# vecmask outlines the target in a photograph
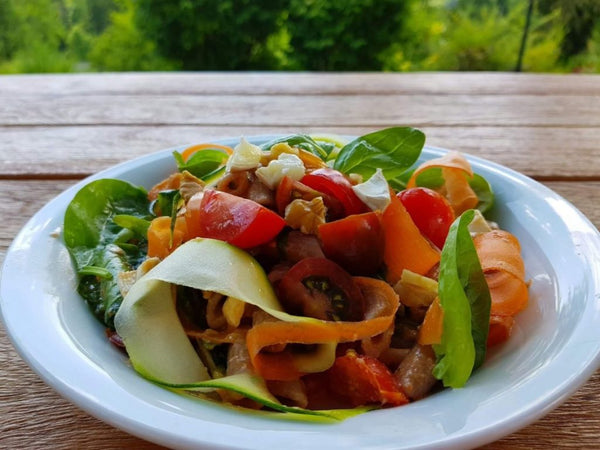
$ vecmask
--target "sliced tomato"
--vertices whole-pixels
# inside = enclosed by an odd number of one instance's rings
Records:
[[[288,312],[324,320],[358,321],[363,319],[364,311],[364,300],[360,288],[346,271],[334,262],[325,258],[305,258],[292,266],[279,282],[278,289],[278,297]]]
[[[200,236],[202,231],[200,223],[201,217],[201,206],[204,192],[198,192],[191,197],[188,201],[185,208],[185,219],[187,227],[188,239]]]
[[[376,358],[358,354],[350,349],[344,356],[337,357],[333,365],[328,371],[330,388],[336,393],[349,399],[353,406],[358,406],[370,404],[397,406],[403,405],[410,402],[388,368]]]
[[[375,212],[351,215],[339,220],[322,224],[318,228],[323,250],[326,256],[339,264],[353,275],[372,275],[380,269],[383,259],[383,253],[384,237],[379,215]]]
[[[313,171],[305,175],[301,180],[302,183],[318,191],[328,195],[334,198],[342,204],[344,213],[340,216],[336,214],[335,218],[354,214],[361,214],[370,210],[360,199],[353,190],[350,182],[343,174],[336,170],[329,168],[322,168]],[[324,202],[329,209],[330,207],[327,202],[325,197]]]
[[[204,237],[222,240],[241,248],[246,249],[267,243],[273,239],[285,227],[285,220],[272,211],[253,201],[223,192],[207,189],[203,193],[200,201],[196,200],[190,205],[194,197],[187,204],[186,220],[193,222],[190,227],[195,232],[188,237]]]
[[[448,201],[440,194],[430,189],[423,187],[416,187],[402,191],[397,195],[410,215],[413,221],[423,235],[429,239],[436,246],[441,249],[445,242],[449,229],[455,218],[453,210]]]

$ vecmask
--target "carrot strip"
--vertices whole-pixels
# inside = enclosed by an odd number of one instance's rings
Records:
[[[441,168],[444,184],[436,190],[446,196],[457,217],[468,209],[475,208],[478,203],[478,197],[468,183],[468,179],[473,176],[473,171],[468,161],[458,152],[450,152],[443,156],[427,161],[420,165],[413,173],[407,184],[407,188],[415,187],[417,176],[426,170],[432,168]]]
[[[187,234],[186,220],[182,217],[178,217],[175,223],[175,227],[171,236],[171,218],[167,216],[161,216],[152,220],[147,232],[148,242],[148,257],[157,257],[162,259],[169,255],[177,247],[182,244]]]
[[[404,269],[423,275],[439,262],[440,254],[420,232],[400,200],[392,194],[390,203],[384,211],[382,217],[382,224],[384,232],[384,259],[387,269],[386,277],[389,283],[394,284],[401,278]]]
[[[520,254],[520,246],[517,238],[508,232],[500,230],[495,230],[490,232],[477,235],[474,239],[476,249],[490,292],[492,301],[491,314],[501,316],[511,316],[518,313],[526,307],[528,302],[528,287],[524,279],[525,275],[524,264]]]
[[[524,281],[513,276],[507,272],[497,271],[484,273],[489,288],[492,302],[491,305],[491,314],[502,316],[512,316],[525,309],[528,303],[528,290],[527,285]]]
[[[421,345],[428,345],[439,344],[442,338],[443,328],[444,311],[442,308],[438,297],[436,297],[427,310],[424,320],[420,328],[418,338],[418,343]]]
[[[317,320],[289,322],[283,321],[267,321],[256,325],[248,331],[246,342],[253,367],[262,377],[268,380],[294,380],[303,374],[296,367],[293,353],[287,349],[282,352],[270,353],[261,350],[275,344],[318,344],[348,342],[355,341],[380,334],[387,330],[393,322],[395,313],[399,304],[398,296],[391,287],[385,281],[364,277],[354,277],[366,298],[378,297],[376,301],[369,302],[364,320],[356,322],[338,322]]]
[[[180,187],[183,175],[179,172],[177,172],[172,174],[168,177],[152,187],[148,193],[148,200],[153,201],[157,199],[160,192],[166,190],[175,189],[179,189]]]
[[[233,154],[233,149],[227,146],[216,144],[205,143],[205,144],[194,145],[185,149],[181,154],[182,158],[185,162],[195,153],[202,150],[209,149],[213,149],[222,150],[229,155]]]
[[[509,232],[502,230],[495,230],[477,235],[474,239],[474,243],[484,272],[497,271],[505,271],[517,278],[524,279],[525,275],[525,266],[520,254],[521,249],[520,244],[517,238]]]
[[[467,210],[475,208],[479,202],[479,200],[477,196],[470,186],[466,174],[459,169],[444,167],[442,170],[442,175],[445,181],[446,196],[453,209],[456,216],[458,216]]]

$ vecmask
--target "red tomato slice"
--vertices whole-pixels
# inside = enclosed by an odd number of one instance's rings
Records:
[[[278,298],[291,314],[299,314],[323,320],[332,320],[355,321],[362,320],[364,313],[364,301],[362,292],[351,276],[336,263],[325,258],[314,257],[304,259],[295,264],[282,278],[278,286]]]
[[[348,179],[340,172],[329,168],[321,168],[306,174],[301,180],[302,183],[318,191],[333,197],[341,203],[344,210],[342,215],[333,216],[337,218],[344,216],[363,213],[370,210],[359,198],[352,189],[352,185]],[[329,208],[326,199],[324,198],[325,205]]]
[[[354,406],[358,406],[376,403],[382,405],[387,404],[391,406],[403,405],[410,402],[388,368],[376,358],[358,354],[351,349],[343,356],[337,357],[332,367],[328,370],[330,387],[336,393],[349,399]]]
[[[246,249],[267,243],[274,238],[285,226],[285,220],[272,211],[253,201],[223,192],[207,189],[203,193],[198,212],[190,209],[197,207],[197,201],[187,207],[186,220],[196,221],[191,228],[197,233],[197,237],[204,237],[222,240],[241,248]]]
[[[452,208],[447,200],[440,194],[430,189],[423,187],[416,187],[402,191],[397,195],[408,212],[415,224],[423,235],[429,239],[435,245],[441,249],[445,242],[449,229],[455,218]]]
[[[185,219],[187,227],[187,240],[195,237],[199,237],[202,231],[200,223],[201,217],[201,206],[204,192],[200,192],[193,195],[188,201],[186,205],[185,215]]]
[[[318,228],[323,250],[326,256],[339,264],[353,275],[371,275],[377,272],[383,262],[383,255],[384,237],[378,213],[373,212],[351,215],[345,218],[335,221],[322,224]]]

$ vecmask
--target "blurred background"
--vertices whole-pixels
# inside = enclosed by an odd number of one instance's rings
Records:
[[[600,0],[263,0],[0,0],[0,73],[208,70],[415,71],[459,71],[600,72]]]

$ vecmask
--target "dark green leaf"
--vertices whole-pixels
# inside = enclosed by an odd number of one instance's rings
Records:
[[[275,139],[261,145],[261,149],[264,151],[268,151],[273,145],[280,143],[287,143],[291,146],[300,148],[317,156],[324,160],[326,160],[333,147],[327,146],[327,149],[318,143],[308,135],[298,134]]]
[[[91,275],[99,278],[106,279],[112,279],[113,277],[112,273],[103,267],[93,266],[87,266],[82,268],[78,271],[78,275],[81,276]]]
[[[482,364],[485,358],[487,336],[489,327],[491,301],[489,291],[468,227],[474,216],[474,210],[469,210],[462,214],[452,225],[441,254],[438,295],[444,312],[443,334],[441,343],[433,346],[438,360],[434,370],[434,376],[443,381],[444,385],[456,388],[461,387],[466,383],[472,372]]]
[[[132,221],[123,217],[132,217],[146,220],[148,216],[148,203],[146,191],[121,180],[102,179],[94,181],[82,188],[67,207],[64,220],[64,240],[80,277],[78,290],[98,318],[107,326],[113,327],[113,317],[122,299],[117,283],[119,273],[136,267],[141,260],[141,254],[145,252],[146,240],[145,236],[123,227],[123,219],[131,225]],[[120,246],[129,246],[128,251]],[[120,217],[115,223],[114,217]]]
[[[475,173],[473,177],[469,180],[469,184],[478,197],[479,201],[477,208],[483,215],[490,210],[494,203],[495,196],[489,183],[485,178],[480,175]]]
[[[177,210],[181,196],[178,189],[168,189],[168,190],[159,191],[156,201],[152,203],[151,207],[152,213],[158,216],[173,216],[173,210]]]
[[[192,154],[192,156],[186,161],[184,161],[180,153],[176,151],[173,153],[179,172],[187,171],[198,178],[203,179],[226,164],[229,156],[223,149],[214,149],[206,148]]]
[[[419,130],[408,127],[392,127],[362,136],[345,145],[340,151],[335,161],[334,168],[346,174],[355,173],[362,175],[364,179],[370,178],[378,168],[381,168],[387,180],[394,179],[406,172],[418,159],[425,141],[425,135]]]
[[[136,237],[147,237],[147,231],[150,225],[150,221],[146,219],[131,215],[124,215],[115,215],[113,218],[114,223],[121,227],[132,231]]]

